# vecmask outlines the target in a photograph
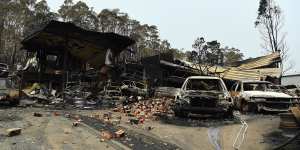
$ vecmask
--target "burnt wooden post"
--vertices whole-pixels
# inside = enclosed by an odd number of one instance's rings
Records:
[[[23,82],[24,78],[23,75],[24,73],[23,72],[25,71],[21,70],[21,75],[19,76],[21,76],[19,79],[17,74],[17,80],[19,81],[17,81],[19,85],[18,86],[18,90],[19,94],[18,92],[18,97],[19,101],[23,96],[22,91],[22,89],[24,85],[24,80]]]
[[[42,64],[41,53],[41,49],[38,49],[38,55],[37,53],[38,57],[38,60],[39,58],[38,63],[38,71],[39,85],[41,82],[41,78],[42,74],[41,76],[42,70]]]
[[[67,66],[67,60],[68,56],[66,55],[68,55],[67,50],[64,50],[64,55],[63,53],[64,57],[63,55],[64,60],[63,67],[62,82],[63,80],[62,85],[63,97],[63,101],[65,101],[65,86],[67,79],[67,72],[66,74],[67,70],[66,72]]]
[[[66,71],[67,73],[66,69],[67,71],[68,53],[69,55],[68,51],[68,47],[69,39],[67,33],[65,36],[66,38],[64,50],[63,59],[64,60],[63,65],[63,69],[62,82],[63,80],[62,84],[63,98],[64,104],[65,102],[65,86],[67,79],[67,75]]]

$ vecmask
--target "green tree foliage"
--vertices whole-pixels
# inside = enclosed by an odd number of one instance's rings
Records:
[[[171,51],[173,54],[175,58],[180,59],[185,59],[186,58],[186,54],[183,52],[186,50],[182,49],[180,49],[172,48],[167,51]]]
[[[193,46],[193,52],[185,52],[181,49],[177,49],[172,47],[168,40],[160,39],[158,27],[154,25],[142,24],[139,21],[132,18],[126,13],[122,12],[118,9],[104,9],[100,12],[96,12],[83,1],[79,1],[75,3],[71,0],[65,0],[60,7],[57,13],[51,11],[46,1],[47,0],[42,0],[38,1],[34,0],[0,0],[0,53],[1,61],[11,64],[15,64],[17,62],[21,62],[25,60],[24,52],[19,50],[21,47],[20,41],[35,29],[48,22],[51,20],[61,20],[67,22],[71,22],[78,26],[88,30],[91,30],[101,32],[112,32],[131,37],[137,42],[127,51],[123,51],[120,55],[120,59],[128,59],[136,61],[144,57],[155,55],[162,53],[169,52],[173,53],[176,58],[182,59],[187,58],[194,62],[209,64],[223,64],[224,62],[222,50],[219,43],[217,41],[205,42],[203,38],[198,38]]]
[[[39,1],[39,2],[35,4],[34,9],[35,10],[34,13],[33,23],[37,25],[42,25],[52,20],[57,20],[58,18],[58,14],[50,11],[50,8],[47,3],[46,0],[43,0]]]
[[[242,60],[244,56],[239,49],[234,48],[230,48],[230,49],[227,47],[225,47],[224,50],[224,63],[226,66],[230,66],[234,65],[234,63]]]
[[[76,15],[74,11],[74,9],[72,9],[73,5],[74,5],[73,0],[65,0],[63,4],[58,11],[59,14],[63,21],[68,22],[74,21],[73,20],[73,16]]]
[[[206,43],[207,49],[207,56],[206,54],[207,59],[206,63],[208,64],[215,65],[213,64],[222,65],[224,64],[224,53],[223,49],[220,48],[220,43],[218,41],[214,40],[215,41],[208,42]]]
[[[62,5],[58,11],[59,14],[63,20],[63,21],[68,22],[72,22],[76,25],[81,27],[85,29],[94,30],[96,31],[98,26],[98,21],[96,16],[96,12],[93,11],[93,8],[89,8],[84,2],[80,1],[78,1],[75,5],[72,0],[65,0],[63,5]]]
[[[4,30],[4,24],[5,18],[7,11],[6,12],[7,8],[7,3],[10,1],[8,0],[2,0],[4,1],[0,1],[0,50],[3,50],[4,48],[3,49],[4,45],[4,41],[3,37],[5,36],[3,32]],[[4,51],[0,51],[2,55],[3,52]]]
[[[112,32],[128,36],[134,39],[137,43],[131,48],[135,52],[133,57],[128,57],[129,54],[126,52],[124,52],[120,55],[123,55],[123,58],[128,58],[136,60],[141,59],[139,58],[144,57],[158,54],[167,50],[171,48],[170,43],[166,40],[161,41],[159,37],[159,32],[156,26],[152,25],[144,24],[140,24],[140,22],[136,20],[130,18],[128,14],[122,12],[118,9],[114,9],[110,10],[108,9],[104,9],[97,15],[98,21],[98,31],[103,32]]]
[[[214,65],[222,65],[223,63],[223,52],[221,48],[220,49],[220,44],[218,41],[214,40],[215,41],[206,42],[202,36],[201,38],[197,38],[192,46],[193,48],[193,50],[190,56],[191,58],[190,59],[199,64]]]
[[[187,51],[185,54],[187,60],[197,64],[198,69],[203,73],[207,73],[208,69],[213,66],[221,66],[225,65],[229,66],[233,64],[234,62],[239,61],[243,59],[243,53],[240,52],[240,50],[233,48],[229,49],[228,47],[222,48],[220,43],[216,40],[210,41],[211,42],[206,42],[204,38],[200,37],[195,40],[193,46],[192,44],[193,50],[191,51]]]
[[[1,25],[0,29],[1,33],[1,44],[0,48],[1,56],[1,61],[6,62],[9,64],[16,64],[14,63],[20,61],[24,60],[23,53],[19,50],[21,46],[20,41],[23,39],[25,31],[29,30],[29,25],[31,21],[33,14],[35,0],[7,0],[1,4],[2,9],[1,16]]]
[[[10,64],[15,64],[15,62],[21,62],[25,60],[24,51],[20,51],[21,45],[20,43],[23,38],[31,33],[37,28],[51,20],[61,20],[67,22],[71,22],[85,29],[103,32],[112,32],[131,37],[136,41],[135,45],[131,47],[131,51],[125,51],[120,55],[124,58],[129,58],[134,60],[138,60],[142,57],[144,57],[158,54],[172,49],[177,57],[182,57],[178,49],[173,49],[167,40],[161,40],[159,37],[159,33],[158,28],[154,25],[142,24],[138,21],[130,18],[128,14],[120,11],[119,9],[104,9],[98,13],[96,12],[82,1],[75,3],[71,0],[65,0],[58,11],[58,13],[51,11],[46,1],[47,0],[42,0],[38,1],[34,0],[0,0],[0,55],[1,61]]]

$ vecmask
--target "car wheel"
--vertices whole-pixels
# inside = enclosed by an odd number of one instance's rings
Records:
[[[184,118],[188,116],[188,112],[181,110],[175,110],[174,112],[176,117]]]
[[[9,100],[9,105],[14,106],[20,105],[19,104],[19,100],[11,100],[10,102]]]
[[[223,117],[226,118],[232,118],[233,116],[233,108],[231,107],[229,108],[227,108],[229,109],[225,112]]]
[[[241,112],[246,113],[247,112],[251,112],[252,113],[257,112],[257,104],[255,103],[249,103],[245,101],[243,101],[241,105]]]

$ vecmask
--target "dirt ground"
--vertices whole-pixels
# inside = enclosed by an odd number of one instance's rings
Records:
[[[222,119],[218,118],[212,119],[194,117],[186,119],[180,119],[173,116],[165,116],[156,121],[148,120],[141,124],[135,125],[128,123],[129,117],[117,112],[113,112],[109,110],[85,110],[55,111],[42,108],[35,108],[31,107],[23,108],[13,107],[15,108],[0,108],[0,149],[7,150],[46,150],[51,149],[56,150],[83,149],[87,149],[91,150],[96,149],[178,149],[197,150],[202,149],[209,150],[220,149],[229,150],[233,149],[233,143],[241,127],[241,123],[236,119]],[[286,135],[278,128],[280,120],[279,116],[262,114],[256,115],[241,115],[246,120],[248,127],[243,142],[239,149],[248,150],[272,149],[281,144],[294,134],[295,132]],[[119,128],[125,129],[127,135],[123,138],[101,142],[99,136],[101,130],[113,130]],[[114,125],[106,125],[89,116],[96,114],[101,115],[108,112],[112,112],[113,118],[121,116],[121,120],[120,124]],[[67,113],[74,114],[79,114],[82,118],[82,123],[77,127],[71,127],[74,120],[63,116]],[[21,127],[23,132],[18,136],[6,137],[6,129]],[[291,147],[285,149],[299,149],[299,141]],[[42,117],[34,117],[32,112],[38,112],[42,114]],[[55,116],[53,112],[58,112],[59,116]]]
[[[59,116],[55,117],[49,112],[45,111],[41,109],[31,108],[22,109],[18,108],[13,108],[9,109],[0,109],[0,136],[1,134],[0,143],[0,149],[7,150],[46,150],[53,149],[57,150],[62,149],[68,150],[75,149],[113,149],[106,143],[101,143],[95,134],[84,128],[76,128],[72,127],[72,122],[64,117]],[[6,129],[17,127],[22,128],[22,132],[19,136],[7,137],[5,135]],[[41,112],[43,115],[43,117],[34,117],[32,112]]]

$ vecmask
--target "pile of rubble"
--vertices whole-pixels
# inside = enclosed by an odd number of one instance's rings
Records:
[[[132,125],[143,124],[145,121],[150,120],[158,120],[160,116],[166,115],[168,114],[172,114],[173,112],[171,108],[173,103],[173,99],[167,98],[152,98],[154,99],[141,100],[133,103],[120,105],[112,109],[110,109],[111,111],[105,113],[95,112],[88,117],[93,118],[99,120],[106,124],[115,125],[116,125],[120,124],[121,120],[125,121],[130,124]],[[118,112],[124,115],[123,118],[121,114],[116,115],[114,112]]]
[[[52,101],[51,100],[56,98],[56,90],[50,90],[43,85],[42,84],[34,83],[33,85],[22,90],[24,94],[28,97],[32,99],[35,99],[39,101],[44,103],[48,103]]]
[[[29,104],[38,104],[57,105],[55,106],[69,104],[67,105],[72,106],[75,108],[95,108],[97,104],[99,104],[100,99],[96,97],[97,98],[91,97],[92,93],[87,89],[85,85],[78,84],[70,85],[70,84],[61,92],[57,92],[57,90],[53,89],[48,89],[45,85],[36,83],[33,84],[33,85],[26,88],[22,90],[23,93],[26,97],[28,102],[30,100],[34,102]]]
[[[164,98],[156,98],[144,100],[141,100],[131,104],[127,104],[119,106],[113,109],[113,111],[124,113],[128,116],[131,117],[137,118],[141,123],[148,119],[156,120],[157,118],[158,117],[164,114],[171,114],[173,113],[171,109],[173,102],[174,99],[168,98],[162,97]],[[130,120],[133,122],[134,122],[134,120]]]
[[[290,112],[285,113],[281,113],[279,114],[280,116],[280,128],[285,129],[299,129],[300,127],[300,108],[299,106],[295,106],[290,108]]]
[[[57,92],[57,90],[48,88],[44,84],[35,83],[22,90],[27,99],[33,101],[34,104],[42,104],[60,106],[70,106],[75,108],[84,109],[91,109],[99,107],[113,108],[117,107],[119,112],[129,112],[136,115],[148,116],[151,115],[156,114],[159,112],[167,112],[168,107],[170,99],[165,98],[159,99],[149,99],[144,101],[145,97],[147,97],[147,93],[146,89],[139,88],[136,86],[140,82],[133,82],[132,80],[130,86],[124,84],[120,85],[110,82],[106,83],[103,89],[98,89],[98,92],[89,85],[87,85],[82,82],[71,82],[67,83],[65,88],[61,92]]]

